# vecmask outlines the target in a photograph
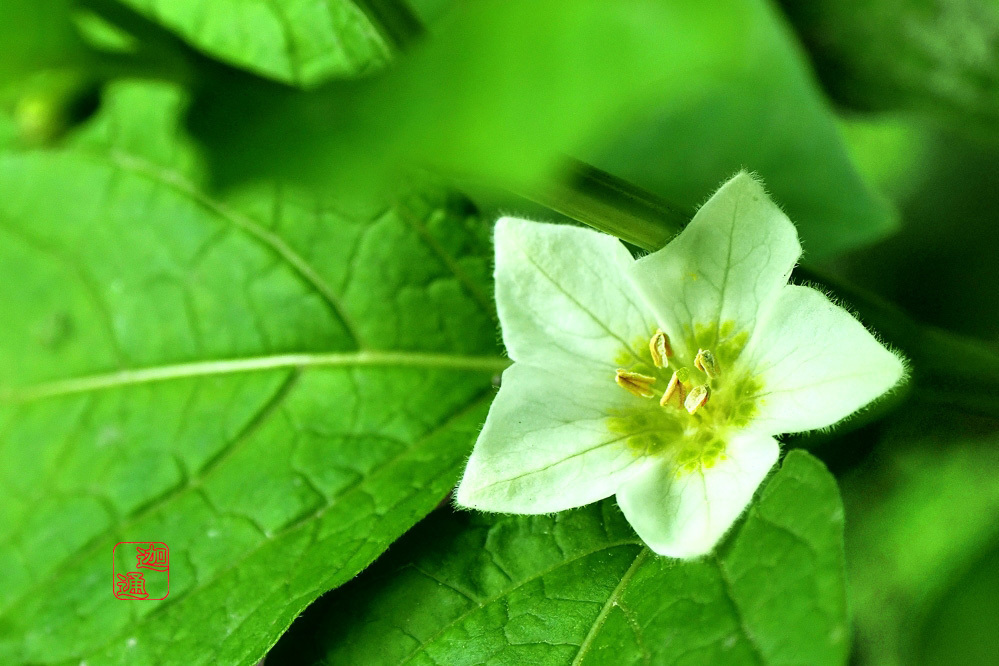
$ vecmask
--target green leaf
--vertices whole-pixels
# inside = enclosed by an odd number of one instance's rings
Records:
[[[4,109],[0,108],[0,149],[5,149],[16,144],[18,137],[18,127],[15,119]]]
[[[102,154],[126,154],[184,176],[189,181],[198,183],[204,180],[202,163],[193,142],[184,134],[180,120],[189,103],[187,93],[175,85],[157,81],[125,80],[110,81],[103,89],[99,113],[70,136],[69,145],[80,150]]]
[[[698,3],[654,3],[632,0],[610,3],[595,0],[485,0],[460,4],[434,32],[399,59],[390,71],[354,86],[331,85],[306,94],[241,85],[204,95],[195,105],[189,123],[210,150],[215,167],[231,179],[264,173],[291,172],[321,187],[340,189],[346,183],[377,181],[403,164],[414,163],[505,182],[528,183],[560,165],[565,154],[593,141],[602,141],[636,113],[664,97],[679,105],[698,95],[699,81],[739,58],[741,11],[726,12],[727,0]]]
[[[72,26],[69,0],[6,0],[0,4],[0,83],[4,83],[10,78],[18,78],[36,69],[72,64],[74,58],[80,58],[82,51],[82,45]]]
[[[728,67],[699,82],[698,95],[685,104],[664,105],[622,134],[618,140],[580,156],[589,162],[678,204],[694,210],[718,184],[742,168],[757,172],[774,198],[797,225],[809,261],[825,259],[840,252],[881,239],[896,229],[895,215],[888,202],[863,181],[849,155],[831,108],[820,90],[797,43],[768,2],[757,0],[730,0],[727,11],[741,15],[743,23],[741,40],[723,46],[732,56]]]
[[[639,542],[612,501],[554,515],[534,517],[436,513],[390,550],[387,556],[355,582],[326,597],[300,620],[273,651],[270,658],[283,663],[443,664],[518,663],[547,664],[709,663],[740,664],[843,664],[849,645],[842,546],[843,514],[835,482],[819,461],[802,451],[793,451],[717,554],[695,562],[656,557]]]
[[[925,619],[917,658],[909,663],[919,666],[931,666],[944,663],[965,664],[989,664],[995,662],[995,645],[989,638],[994,634],[995,618],[999,616],[999,543],[993,542],[990,551],[972,564],[958,582],[943,597]]]
[[[402,0],[172,0],[166,3],[155,0],[118,0],[174,32],[198,49],[231,64],[279,81],[301,85],[310,85],[329,78],[353,78],[381,68],[386,64],[396,46],[396,41],[416,28]]]
[[[855,163],[867,182],[878,188],[894,201],[906,201],[919,187],[927,172],[927,164],[931,158],[931,136],[926,127],[912,119],[905,119],[889,116],[845,116],[840,119],[840,128]]]
[[[943,409],[916,402],[910,409],[900,413],[879,444],[870,464],[843,479],[843,493],[847,511],[848,563],[857,632],[858,655],[866,664],[915,664],[924,621],[947,589],[996,543],[999,532],[994,521],[999,508],[999,448],[998,421],[963,411],[963,405]]]
[[[488,229],[458,201],[433,191],[405,193],[370,210],[347,210],[275,189],[242,192],[236,205],[219,202],[193,189],[177,174],[128,155],[55,153],[0,155],[0,315],[0,602],[0,663],[254,663],[307,604],[324,591],[347,581],[439,502],[453,486],[492,396],[491,375],[501,368],[489,298]],[[111,596],[109,556],[117,541],[164,541],[171,551],[170,594],[164,601],[120,601]]]
[[[999,124],[999,3],[979,0],[818,0],[806,3],[784,0],[781,4],[808,47],[824,82],[840,102],[865,110],[907,110],[930,116],[961,132],[972,131],[994,142]]]

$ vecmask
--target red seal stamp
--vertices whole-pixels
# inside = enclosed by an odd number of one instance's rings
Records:
[[[125,600],[161,600],[166,598],[169,592],[169,549],[164,542],[120,542],[112,549],[112,590],[115,598]]]

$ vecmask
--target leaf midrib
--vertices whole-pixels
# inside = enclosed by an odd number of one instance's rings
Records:
[[[137,368],[51,381],[19,388],[0,389],[0,403],[7,402],[22,403],[41,399],[172,380],[283,369],[302,369],[320,367],[370,367],[448,369],[488,373],[502,372],[511,364],[510,360],[500,356],[444,354],[440,353],[369,350],[353,352],[310,353],[292,353],[241,358],[209,360]]]
[[[130,369],[51,381],[23,387],[0,387],[0,404],[7,402],[23,403],[45,398],[175,379],[275,369],[301,369],[309,367],[363,366],[416,367],[492,372],[502,372],[511,362],[503,357],[414,352],[399,352],[364,349],[356,327],[339,297],[311,265],[279,236],[256,222],[201,192],[181,175],[162,168],[132,154],[117,151],[108,155],[77,152],[83,159],[116,167],[175,190],[248,235],[277,254],[281,260],[296,272],[327,305],[358,349],[352,352],[334,353],[290,353],[231,359],[215,359]],[[495,319],[495,312],[486,297],[460,268],[458,262],[437,243],[422,224],[403,211],[399,216],[417,232],[487,314]]]
[[[643,547],[636,556],[630,566],[622,576],[618,584],[610,594],[580,646],[572,662],[572,666],[577,666],[582,663],[593,642],[603,627],[611,610],[626,590],[633,576],[641,567],[651,552],[648,547]]]

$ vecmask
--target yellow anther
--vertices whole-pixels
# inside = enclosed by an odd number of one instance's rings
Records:
[[[675,397],[677,398],[676,403],[678,407],[683,406],[686,395],[686,390],[679,377],[677,372],[674,372],[660,401],[660,406],[665,406]]]
[[[621,369],[617,369],[615,380],[617,384],[631,393],[637,396],[647,398],[654,397],[655,394],[652,387],[656,380],[655,378],[642,374]]]
[[[688,413],[693,414],[707,402],[710,394],[709,388],[705,385],[700,385],[693,388],[687,396],[684,402],[684,406]]]
[[[700,349],[695,357],[694,364],[696,368],[705,374],[710,378],[714,378],[720,376],[720,367],[715,357],[711,351],[706,349]]]
[[[657,329],[650,341],[649,346],[651,357],[654,365],[658,368],[662,368],[665,364],[665,360],[673,355],[673,351],[671,347],[669,338],[661,329]]]

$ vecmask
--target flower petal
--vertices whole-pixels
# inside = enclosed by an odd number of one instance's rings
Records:
[[[696,352],[696,346],[712,347],[729,333],[751,333],[760,311],[773,302],[801,254],[797,233],[792,223],[769,198],[761,185],[749,174],[741,172],[725,183],[700,209],[686,228],[662,249],[637,261],[632,268],[632,277],[659,319],[659,324],[672,335],[683,336],[688,342],[687,355]],[[701,331],[697,343],[692,338]]]
[[[748,344],[744,357],[752,372],[762,381],[763,389],[759,396],[753,427],[769,434],[797,432],[830,426],[854,412],[895,386],[906,372],[901,359],[886,348],[847,311],[831,302],[824,294],[812,288],[791,285],[784,288],[777,302]]]
[[[625,273],[633,263],[631,255],[618,239],[605,234],[571,226],[540,223],[512,218],[501,218],[497,223],[495,233],[496,257],[496,297],[503,338],[509,354],[515,361],[549,369],[576,373],[582,368],[612,376],[624,351],[636,356],[655,330],[654,319]]]
[[[691,558],[709,553],[749,504],[757,488],[777,460],[780,446],[772,437],[742,433],[731,437],[723,457],[711,468],[677,474],[675,466],[669,460],[657,461],[617,492],[617,500],[624,514],[643,541],[656,553],[672,557]]]
[[[568,380],[566,376],[515,363],[504,372],[500,391],[493,403],[457,490],[456,502],[462,506],[490,511],[526,514],[548,513],[581,506],[613,495],[642,460],[624,444],[622,435],[609,430],[607,420],[613,409],[626,409],[644,406],[643,400],[623,390],[608,378],[606,384]]]

